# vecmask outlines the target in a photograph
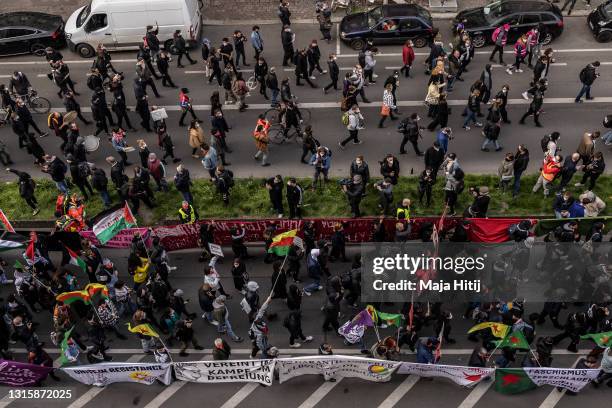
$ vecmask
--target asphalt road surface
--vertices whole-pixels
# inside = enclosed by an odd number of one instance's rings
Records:
[[[596,42],[588,29],[585,16],[565,18],[565,32],[552,43],[556,60],[549,75],[549,86],[541,118],[544,128],[536,128],[529,118],[526,125],[519,125],[518,120],[529,104],[520,97],[532,77],[530,70],[510,76],[499,66],[494,66],[493,79],[495,92],[505,83],[511,86],[509,114],[512,124],[503,126],[500,141],[505,148],[502,152],[482,153],[479,148],[483,140],[479,130],[464,131],[461,127],[463,120],[461,116],[471,84],[479,78],[491,48],[480,49],[464,77],[465,81],[456,85],[448,101],[453,107],[449,124],[454,130],[455,139],[450,144],[450,150],[457,153],[463,168],[468,172],[495,173],[506,152],[513,151],[519,143],[525,143],[532,152],[532,158],[528,171],[536,172],[539,167],[540,140],[544,134],[557,130],[562,134],[561,146],[565,155],[575,150],[583,131],[602,130],[603,115],[609,114],[612,100],[612,47]],[[285,75],[291,78],[292,92],[298,96],[301,108],[310,110],[315,137],[334,151],[331,174],[346,177],[352,159],[358,154],[363,154],[372,167],[388,153],[398,154],[401,136],[388,120],[386,129],[376,129],[385,78],[401,65],[401,46],[381,46],[377,64],[378,83],[367,88],[366,93],[372,104],[361,104],[366,121],[366,129],[359,134],[364,143],[360,146],[349,145],[343,152],[336,143],[347,136],[347,132],[340,119],[341,115],[339,108],[340,92],[324,95],[321,88],[329,82],[327,74],[316,74],[318,89],[294,86],[294,72],[284,72],[281,65],[282,51],[280,44],[279,25],[265,25],[261,29],[265,44],[264,54],[270,66],[276,66],[280,80]],[[225,106],[227,120],[232,128],[227,140],[234,153],[227,156],[236,177],[268,177],[275,174],[287,176],[311,176],[311,167],[299,163],[301,147],[292,142],[270,148],[271,168],[262,168],[253,161],[255,146],[251,135],[257,116],[270,106],[255,90],[247,100],[251,108],[240,114],[234,105]],[[63,108],[56,86],[45,77],[49,70],[46,60],[31,56],[20,56],[0,59],[0,81],[7,82],[12,72],[19,69],[25,72],[39,93],[51,100],[53,107]],[[150,105],[164,106],[169,112],[169,131],[176,146],[176,156],[182,158],[192,174],[202,176],[205,172],[199,161],[191,157],[186,128],[178,128],[178,89],[164,88],[156,81],[162,97],[156,99],[150,91]],[[423,74],[422,64],[428,52],[428,48],[418,50],[412,79],[401,79],[398,98],[402,118],[416,111],[428,123],[424,104],[427,76]],[[208,132],[209,96],[218,86],[206,84],[201,63],[178,69],[173,61],[171,75],[178,86],[190,88],[197,115],[205,120],[204,127]],[[92,60],[84,60],[66,49],[62,52],[82,95],[78,99],[87,113],[91,92],[86,86],[86,74]],[[576,105],[573,100],[579,89],[578,73],[586,64],[596,60],[601,61],[600,76],[591,90],[595,100]],[[319,41],[323,56],[321,63],[325,69],[326,56],[331,52],[338,53],[341,76],[357,62],[357,53],[334,38],[330,44]],[[0,139],[7,144],[17,168],[31,170],[33,175],[47,177],[34,168],[31,157],[17,148],[17,140],[8,126],[0,129]],[[113,62],[116,68],[126,74],[125,87],[129,106],[134,104],[131,82],[134,74],[135,52],[113,53]],[[217,45],[222,37],[231,35],[234,29],[240,29],[248,36],[251,26],[204,26],[204,35]],[[294,24],[297,46],[306,46],[312,38],[321,38],[317,26],[309,24]],[[407,155],[400,156],[402,174],[408,174],[408,168],[421,169],[423,161],[410,150]],[[144,138],[153,151],[158,151],[156,135],[139,130],[128,135],[128,141],[134,145],[136,139]],[[99,163],[114,150],[102,134],[100,148],[89,156],[90,161]],[[59,142],[54,135],[39,140],[48,153],[59,154]],[[451,40],[449,20],[437,21],[445,44]],[[425,129],[421,146],[426,148],[433,142],[435,135]],[[596,149],[604,151],[607,161],[612,158],[609,148],[601,143]],[[46,115],[35,118],[41,128],[46,127]],[[253,67],[253,50],[247,45],[247,58]],[[82,126],[81,135],[93,133],[92,126]],[[513,62],[513,56],[508,46],[505,62]],[[2,173],[0,179],[14,181],[14,176]],[[137,115],[131,111],[132,123],[139,123]],[[130,161],[137,162],[136,153],[131,153]],[[192,56],[199,57],[199,50],[193,50]],[[169,176],[174,175],[174,168],[168,168]]]
[[[60,373],[62,382],[47,380],[44,386],[72,390],[72,399],[41,401],[8,399],[8,387],[0,387],[0,408],[35,407],[68,407],[73,408],[111,406],[124,407],[128,406],[154,408],[161,407],[235,407],[252,408],[277,404],[291,408],[352,406],[389,408],[416,404],[420,407],[477,407],[482,408],[555,407],[599,406],[610,397],[610,388],[595,389],[589,386],[578,396],[567,396],[550,387],[545,386],[521,395],[507,396],[496,393],[491,387],[492,381],[485,382],[472,389],[465,389],[444,379],[425,380],[396,374],[389,383],[374,384],[352,379],[343,379],[335,383],[325,383],[320,376],[302,376],[281,385],[276,383],[270,388],[249,384],[200,384],[176,382],[170,386],[118,383],[105,388],[91,387],[77,383]],[[300,349],[288,348],[288,334],[282,324],[287,308],[281,300],[274,300],[269,310],[278,314],[278,318],[270,322],[270,344],[279,347],[282,357],[314,355],[322,342],[327,341],[333,345],[336,354],[360,355],[358,348],[344,345],[341,339],[332,333],[326,338],[321,328],[323,317],[320,308],[325,300],[322,292],[303,298],[303,332],[314,337],[314,341],[303,345]],[[198,252],[191,250],[171,253],[171,264],[178,267],[169,277],[172,285],[185,291],[184,297],[191,300],[188,311],[201,314],[197,300],[197,289],[203,282],[203,265],[197,262]],[[458,342],[443,347],[441,362],[445,364],[466,365],[475,344],[467,340],[466,332],[473,322],[462,318],[462,305],[451,306],[453,315],[451,336]],[[139,340],[133,335],[129,335],[123,325],[127,321],[121,320],[120,330],[129,336],[127,340],[119,340],[112,333],[107,335],[113,361],[152,362],[154,357],[142,354]],[[228,302],[231,323],[236,333],[243,337],[247,336],[248,320],[238,304],[243,297],[234,290],[230,272],[231,265],[228,261],[217,265],[226,291],[234,296]],[[194,323],[197,339],[206,348],[198,353],[191,349],[188,357],[178,357],[178,349],[171,347],[175,361],[190,361],[211,358],[211,345],[217,336],[215,327],[198,317]],[[271,285],[271,266],[263,263],[263,248],[253,247],[250,252],[257,257],[247,262],[247,269],[252,279],[260,284],[260,295],[262,299],[268,295]],[[564,340],[554,352],[553,367],[570,367],[593,345],[589,342],[581,342],[579,355],[565,351],[568,340]],[[34,317],[40,324],[37,332],[53,357],[58,358],[58,351],[49,341],[51,317],[47,312],[41,312]],[[132,282],[126,272],[127,250],[102,250],[102,256],[111,258],[120,271],[120,278]],[[233,349],[232,359],[246,359],[250,352],[250,342],[235,343],[227,338]],[[549,335],[558,333],[548,322],[537,328],[537,336]],[[343,273],[350,264],[334,263],[330,265],[332,274]],[[341,323],[349,319],[354,311],[343,302]],[[25,361],[25,355],[21,344],[14,345],[16,361]],[[527,304],[526,313],[538,312],[542,306],[538,304]],[[405,348],[402,360],[415,361],[415,355]],[[0,287],[0,297],[5,297],[13,290],[12,286]],[[5,257],[11,265],[19,253],[11,250]],[[422,330],[421,336],[435,335],[430,325]],[[394,328],[381,329],[381,336],[394,335]],[[371,329],[367,331],[367,342],[370,346],[375,339]],[[383,311],[396,312],[392,306],[385,306]],[[349,250],[349,256],[356,252],[356,247]]]

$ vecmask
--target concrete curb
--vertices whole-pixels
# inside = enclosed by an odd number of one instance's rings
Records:
[[[234,25],[270,25],[279,24],[279,19],[247,20],[211,20],[203,19],[201,24],[211,26]],[[449,20],[455,17],[457,13],[448,12],[443,13],[432,13],[433,20]],[[590,10],[575,10],[571,16],[564,16],[564,18],[585,17],[592,11]],[[291,22],[298,24],[316,24],[317,22],[315,18],[306,18],[304,19],[295,19]],[[343,19],[340,17],[332,17],[332,23],[338,23]]]

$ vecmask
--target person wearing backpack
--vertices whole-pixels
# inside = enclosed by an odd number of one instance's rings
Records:
[[[540,141],[542,150],[545,156],[548,155],[554,157],[557,153],[557,152],[561,150],[558,145],[560,138],[560,133],[555,131],[550,134],[544,136]]]
[[[519,144],[516,152],[514,156],[513,173],[514,180],[513,187],[513,198],[519,194],[520,190],[520,182],[521,176],[526,170],[528,166],[529,160],[529,152],[524,144]]]
[[[358,137],[359,130],[364,128],[363,124],[364,118],[361,113],[358,105],[354,104],[349,111],[343,114],[342,123],[345,124],[347,129],[349,133],[348,137],[339,143],[340,148],[343,150],[345,149],[347,143],[352,140],[354,145],[358,145],[362,143],[362,142]]]
[[[494,62],[494,57],[496,53],[499,53],[499,63],[504,66],[503,55],[503,47],[506,45],[508,37],[508,32],[511,26],[507,23],[495,29],[492,35],[492,40],[494,44],[494,48],[489,58],[489,61]]]
[[[583,68],[580,72],[579,77],[582,87],[575,99],[575,103],[582,103],[582,96],[586,96],[586,100],[590,100],[594,99],[591,95],[590,91],[593,84],[596,78],[600,75],[597,71],[597,69],[600,65],[600,61],[594,61]]]
[[[33,209],[32,216],[36,216],[40,210],[35,195],[36,183],[28,173],[19,171],[15,169],[7,168],[7,171],[15,174],[19,179],[19,193],[20,197],[24,199],[29,206]]]
[[[87,178],[91,175],[91,170],[87,162],[79,162],[75,160],[72,154],[68,154],[66,157],[66,161],[69,166],[72,182],[78,187],[81,192],[83,196],[85,201],[89,201],[89,195],[94,195],[93,190]]]
[[[417,156],[422,156],[425,154],[420,151],[418,144],[418,140],[422,137],[418,123],[421,119],[417,113],[413,113],[410,117],[402,120],[397,130],[404,135],[400,146],[400,154],[406,154],[405,146],[409,142],[411,143]]]

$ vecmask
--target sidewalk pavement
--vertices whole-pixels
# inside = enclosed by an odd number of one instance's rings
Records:
[[[275,0],[200,0],[203,5],[202,13],[205,24],[225,24],[229,23],[237,25],[242,24],[274,24],[279,22],[276,13],[279,1]],[[66,20],[73,11],[89,2],[88,0],[28,0],[12,1],[4,0],[2,6],[2,12],[21,11],[37,11],[63,15]],[[315,15],[314,8],[315,0],[289,0],[293,22],[313,22]],[[591,9],[587,7],[584,0],[577,0],[572,16],[587,15]],[[458,0],[459,10],[474,7],[485,4],[486,0]],[[389,4],[410,2],[406,0],[376,0],[377,5],[385,2]],[[434,18],[451,18],[455,13],[434,14]],[[337,10],[333,19],[339,21],[344,14],[344,10]],[[427,7],[429,0],[416,0],[415,2]],[[606,0],[592,0],[593,8]],[[557,0],[556,4],[561,7],[565,0]]]

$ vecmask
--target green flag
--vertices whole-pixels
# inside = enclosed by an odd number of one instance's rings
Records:
[[[530,378],[525,370],[518,368],[507,369],[501,368],[497,368],[495,371],[495,390],[504,394],[514,394],[519,393],[536,388],[537,386]]]
[[[61,343],[60,344],[61,351],[62,353],[60,357],[60,366],[62,366],[70,362],[66,356],[66,351],[68,347],[68,340],[70,339],[72,330],[74,329],[74,325],[71,329],[65,332],[64,337]]]
[[[499,348],[509,347],[509,348],[530,350],[529,344],[526,339],[523,333],[519,329],[509,334],[501,340],[494,342]]]
[[[611,332],[599,333],[594,333],[581,336],[579,337],[582,339],[590,339],[594,341],[598,346],[603,347],[611,347],[612,345],[612,330]]]
[[[377,314],[379,322],[385,322],[387,325],[392,326],[400,327],[403,325],[404,317],[402,314],[392,314],[381,312],[378,311]]]

